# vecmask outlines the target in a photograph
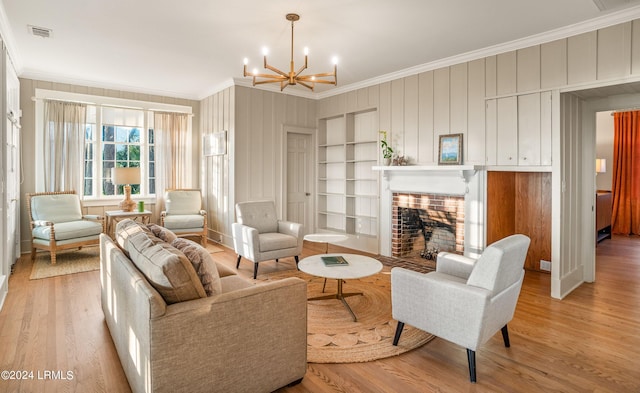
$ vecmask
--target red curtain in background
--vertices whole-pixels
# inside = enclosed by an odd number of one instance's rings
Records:
[[[613,200],[612,223],[612,232],[625,235],[640,234],[640,111],[614,113],[614,147],[612,192]]]

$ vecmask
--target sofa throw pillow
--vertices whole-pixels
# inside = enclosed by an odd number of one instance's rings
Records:
[[[141,273],[146,277],[149,282],[160,294],[167,304],[171,304],[206,297],[206,293],[192,264],[181,251],[162,241],[151,234],[142,231],[129,236],[127,243],[131,259]]]
[[[172,242],[178,237],[172,231],[166,228],[156,224],[148,224],[147,227],[155,236],[168,243]]]
[[[129,238],[135,234],[141,232],[145,232],[148,236],[152,235],[151,231],[144,225],[131,219],[124,219],[116,224],[115,235],[115,239],[117,243],[127,256],[129,256],[128,245]]]
[[[220,277],[216,265],[208,251],[199,244],[190,240],[182,238],[178,238],[171,242],[172,246],[183,252],[192,264],[203,286],[207,296],[211,296],[222,293],[222,286]]]

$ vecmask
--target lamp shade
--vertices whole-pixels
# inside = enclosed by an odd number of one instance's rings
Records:
[[[606,159],[596,159],[596,173],[605,173],[606,171]]]
[[[116,168],[112,168],[111,171],[112,184],[119,185],[123,184],[127,185],[134,184],[140,184],[140,168],[136,167],[120,167]]]

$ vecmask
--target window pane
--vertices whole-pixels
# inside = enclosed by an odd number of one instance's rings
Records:
[[[115,146],[116,152],[116,159],[119,161],[124,161],[128,160],[127,147],[126,145],[117,145]]]
[[[134,160],[139,161],[140,159],[140,146],[138,145],[129,145],[129,160]]]
[[[155,176],[155,163],[151,162],[149,164],[149,176],[150,178],[154,178]]]
[[[113,142],[114,140],[114,127],[112,126],[103,126],[103,130],[102,141],[109,142]]]
[[[129,142],[132,143],[140,143],[140,130],[136,128],[132,128],[129,134]]]
[[[85,162],[85,170],[84,177],[86,178],[90,178],[92,177],[93,165],[93,161],[88,160],[86,161]]]
[[[114,186],[109,179],[103,179],[102,183],[103,187],[103,194],[106,195],[115,195],[114,190]]]
[[[102,150],[103,148],[103,152],[102,156],[103,160],[114,160],[115,158],[115,145],[111,144],[104,144]]]
[[[95,124],[87,124],[85,131],[85,140],[89,141],[93,141],[94,140],[95,128]]]
[[[154,129],[149,129],[148,132],[148,142],[149,144],[153,144],[154,142]]]
[[[129,138],[130,128],[128,127],[117,127],[116,130],[116,142],[128,142]]]
[[[93,153],[93,144],[86,144],[85,149],[85,160],[91,160],[94,158]]]
[[[155,147],[153,146],[149,146],[149,161],[155,161]]]
[[[149,193],[151,194],[155,194],[155,179],[150,179],[149,182]]]
[[[90,179],[85,179],[84,182],[84,191],[83,195],[86,196],[90,196],[92,195],[93,181]]]

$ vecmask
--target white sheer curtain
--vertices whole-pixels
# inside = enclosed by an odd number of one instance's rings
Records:
[[[42,170],[44,181],[44,187],[46,192],[74,190],[82,196],[83,184],[84,152],[84,134],[86,126],[86,105],[78,103],[44,100],[44,129],[43,148],[44,158],[41,162],[43,166]]]
[[[156,142],[156,153],[157,157],[156,172],[156,183],[155,187],[156,195],[156,202],[155,209],[158,216],[164,208],[164,191],[167,189],[180,188],[186,188],[190,186],[187,182],[189,178],[188,174],[189,168],[188,164],[191,160],[189,149],[188,126],[190,118],[190,114],[180,113],[172,113],[154,112],[154,130]]]

